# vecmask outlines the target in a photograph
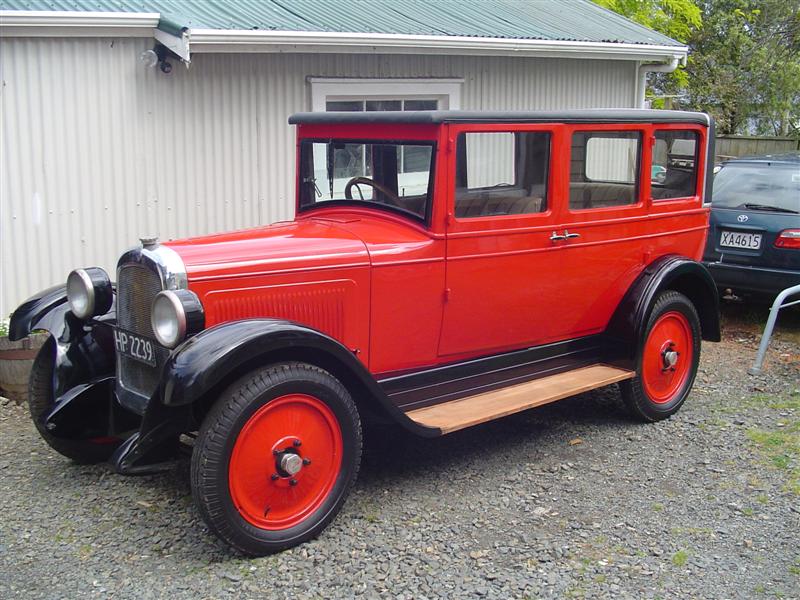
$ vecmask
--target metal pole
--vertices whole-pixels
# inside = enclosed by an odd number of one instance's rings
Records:
[[[800,300],[784,304],[782,303],[787,297],[800,292],[800,284],[786,289],[779,293],[772,305],[770,309],[770,313],[759,347],[755,360],[752,367],[747,371],[751,375],[759,375],[762,371],[762,366],[770,339],[772,334],[779,310],[784,307],[799,304]]]

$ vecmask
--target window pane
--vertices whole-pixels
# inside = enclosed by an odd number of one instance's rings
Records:
[[[412,111],[425,110],[437,110],[438,106],[438,100],[404,100],[404,110]]]
[[[634,204],[638,197],[638,183],[641,148],[641,134],[637,132],[614,132],[599,131],[573,133],[570,173],[570,208],[575,210]]]
[[[696,195],[698,136],[697,132],[684,130],[664,130],[656,132],[654,150],[651,171],[651,192],[654,200],[659,200],[690,197]]]
[[[405,146],[403,149],[403,159],[402,172],[407,173],[427,171],[429,167],[431,159],[431,153],[432,149],[430,147],[414,146]]]
[[[408,213],[422,219],[426,217],[431,193],[429,187],[433,156],[433,144],[421,142],[383,143],[358,143],[346,140],[332,140],[324,142],[303,141],[301,147],[301,173],[300,190],[301,208],[328,201],[366,202],[373,205],[386,206]],[[402,172],[399,168],[399,158],[403,150],[414,156],[415,172]]]
[[[525,132],[517,133],[505,132],[479,133],[459,134],[457,151],[455,214],[460,218],[500,215],[527,214],[542,212],[546,209],[546,188],[549,158],[550,134],[546,132]]]
[[[400,100],[366,100],[366,111],[398,111],[402,110],[402,104]]]
[[[364,101],[326,101],[326,111],[342,111],[355,112],[364,110]]]

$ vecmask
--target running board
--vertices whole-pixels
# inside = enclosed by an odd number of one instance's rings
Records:
[[[442,435],[512,414],[634,377],[635,372],[603,364],[596,364],[472,396],[414,410],[405,413],[410,419],[423,426],[439,429]]]

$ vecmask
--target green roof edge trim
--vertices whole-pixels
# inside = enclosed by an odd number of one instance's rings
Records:
[[[161,16],[157,28],[164,32],[174,36],[181,36],[187,28],[174,19],[161,14]]]

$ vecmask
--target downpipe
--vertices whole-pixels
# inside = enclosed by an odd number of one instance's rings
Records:
[[[645,103],[645,96],[647,80],[647,74],[652,72],[669,73],[674,72],[680,64],[685,64],[685,58],[673,57],[669,63],[649,63],[641,64],[638,69],[637,86],[637,92],[636,105],[640,108],[646,108]]]

